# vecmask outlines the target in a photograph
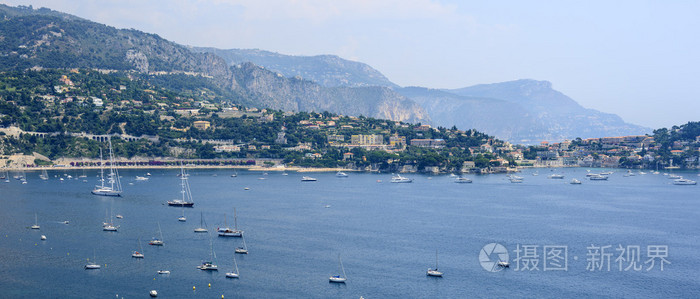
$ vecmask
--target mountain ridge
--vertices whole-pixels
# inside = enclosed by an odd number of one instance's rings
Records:
[[[0,4],[0,35],[3,41],[0,45],[0,55],[5,58],[0,61],[0,69],[27,70],[35,67],[54,68],[85,68],[128,71],[133,71],[156,76],[174,73],[190,73],[197,76],[201,76],[230,93],[233,99],[254,107],[280,109],[288,107],[288,98],[294,99],[302,109],[313,111],[327,110],[334,113],[358,116],[387,117],[396,121],[431,121],[421,107],[390,90],[383,89],[335,90],[307,80],[303,84],[291,79],[280,80],[275,76],[262,74],[272,71],[254,68],[230,66],[223,58],[211,53],[198,53],[185,46],[166,40],[155,34],[151,34],[132,29],[119,29],[47,9],[15,8]],[[261,77],[275,79],[268,82],[257,81],[257,85],[240,84],[253,74],[244,74],[241,70],[255,71]],[[269,97],[263,102],[256,102],[262,97],[261,88],[267,89],[277,97]],[[309,88],[309,93],[299,89],[300,85]],[[253,91],[246,88],[261,87]],[[366,97],[367,101],[356,97]]]
[[[0,69],[29,69],[34,67],[111,69],[138,72],[151,75],[185,72],[204,77],[203,81],[210,82],[225,92],[224,96],[253,107],[319,112],[325,110],[336,113],[356,116],[362,115],[401,121],[428,123],[446,127],[456,125],[466,129],[475,128],[512,142],[535,143],[541,140],[555,141],[565,139],[641,134],[651,129],[626,123],[618,116],[583,107],[566,95],[553,89],[550,82],[527,79],[498,83],[477,85],[458,89],[425,89],[398,86],[367,64],[347,60],[331,55],[305,56],[292,56],[261,50],[199,48],[181,45],[164,39],[159,36],[132,29],[119,29],[48,9],[15,8],[0,4],[0,34],[3,41],[0,45]],[[246,64],[243,59],[259,58],[259,63]]]
[[[614,114],[601,112],[597,110],[583,107],[574,100],[562,93],[554,89],[551,82],[528,79],[521,79],[505,82],[476,85],[458,89],[442,90],[459,96],[471,98],[490,98],[500,99],[516,105],[528,116],[545,128],[548,134],[534,135],[542,140],[557,141],[578,137],[585,138],[591,138],[609,136],[638,135],[650,133],[652,129],[624,122],[621,117]],[[532,138],[520,138],[529,136],[517,136],[522,140],[537,141]]]
[[[209,47],[190,47],[194,52],[211,53],[223,58],[231,65],[241,64],[247,62],[251,62],[257,65],[262,66],[272,71],[280,73],[287,77],[299,77],[316,82],[324,86],[331,87],[343,86],[352,87],[378,86],[393,87],[398,87],[380,72],[365,63],[347,60],[335,55],[323,55],[307,56],[287,55],[259,49],[220,49]]]

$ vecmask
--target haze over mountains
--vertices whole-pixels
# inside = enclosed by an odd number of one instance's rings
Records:
[[[156,35],[129,29],[118,29],[46,9],[15,8],[1,5],[0,12],[3,18],[0,22],[0,69],[26,69],[38,66],[48,68],[94,68],[138,72],[166,78],[174,74],[195,76],[199,79],[189,82],[191,88],[216,89],[218,93],[244,105],[293,111],[327,111],[348,115],[362,115],[400,121],[429,123],[435,126],[456,126],[461,129],[473,128],[509,141],[520,143],[536,143],[542,140],[554,140],[639,134],[650,133],[650,129],[626,123],[617,116],[582,107],[569,97],[551,88],[551,83],[544,81],[524,80],[475,86],[452,90],[439,90],[420,87],[399,87],[375,69],[363,63],[350,61],[331,55],[309,56],[292,56],[258,50],[200,48],[183,46],[163,39]]]
[[[326,86],[360,86],[375,85],[389,87],[405,97],[414,101],[427,111],[433,125],[446,127],[473,128],[512,142],[523,143],[536,143],[543,140],[556,140],[610,136],[633,135],[649,133],[650,129],[644,127],[626,123],[617,115],[584,108],[567,96],[553,89],[549,81],[522,80],[475,86],[449,90],[440,90],[421,87],[401,87],[391,82],[378,71],[363,63],[349,61],[333,55],[309,56],[293,56],[259,50],[235,49],[193,48],[194,50],[216,54],[232,65],[249,62],[259,65],[288,77],[298,77],[321,83]]]

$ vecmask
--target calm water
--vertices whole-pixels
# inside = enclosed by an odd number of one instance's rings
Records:
[[[547,179],[551,171],[543,169],[534,177],[529,169],[520,174],[526,180],[521,184],[510,184],[504,175],[472,176],[473,184],[455,184],[449,176],[406,175],[416,181],[412,184],[390,184],[390,174],[352,174],[347,178],[336,178],[334,173],[312,174],[318,182],[300,182],[301,174],[240,172],[232,179],[230,170],[191,170],[190,183],[196,207],[184,209],[188,222],[177,221],[183,209],[164,205],[165,201],[179,197],[179,170],[149,170],[153,176],[145,183],[133,180],[146,170],[123,170],[124,196],[116,199],[90,195],[97,171],[87,171],[89,183],[76,180],[59,181],[54,175],[80,175],[82,171],[52,171],[50,181],[40,181],[38,172],[27,172],[28,184],[0,182],[0,297],[109,298],[146,298],[150,289],[157,289],[161,297],[252,298],[309,297],[326,298],[525,297],[700,297],[700,186],[674,186],[666,176],[649,174],[625,177],[620,170],[607,181],[585,181],[585,169],[556,170],[566,175],[564,180]],[[483,270],[479,262],[479,252],[484,245],[496,242],[510,250],[511,263],[518,245],[568,245],[568,271],[517,271],[513,268],[494,273]],[[669,264],[646,271],[620,271],[613,260],[610,271],[587,271],[587,246],[640,245],[642,265],[647,259],[647,245],[667,245]],[[233,281],[223,275],[233,267],[233,249],[243,243],[240,238],[211,237],[220,271],[207,274],[195,267],[209,257],[209,235],[193,233],[202,212],[211,232],[223,224],[225,212],[231,225],[234,206],[237,210],[239,228],[244,230],[250,255],[236,255],[241,278]],[[121,227],[118,232],[102,232],[101,225],[108,209],[125,217],[114,221]],[[328,276],[339,272],[337,255],[341,254],[349,282],[343,285],[328,283]],[[425,270],[434,265],[436,248],[444,278],[426,277]],[[146,245],[150,238],[157,235],[159,221],[166,246],[158,247]],[[130,258],[140,236],[146,259]],[[86,271],[82,265],[94,256],[103,269]],[[37,212],[41,231],[30,230]],[[583,181],[582,185],[567,184],[574,176]],[[160,268],[172,271],[168,276],[155,274]],[[697,173],[683,173],[687,177],[697,181]],[[43,233],[49,240],[39,241]]]

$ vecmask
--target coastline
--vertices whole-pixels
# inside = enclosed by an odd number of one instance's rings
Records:
[[[242,170],[268,172],[272,171],[279,172],[297,172],[301,173],[314,172],[336,172],[340,171],[347,172],[361,172],[361,170],[338,168],[323,168],[291,167],[282,166],[268,167],[241,165],[185,165],[185,169],[223,169]],[[100,166],[76,166],[55,165],[51,166],[17,167],[0,168],[0,172],[9,171],[7,172],[18,171],[31,171],[54,170],[99,170]],[[115,166],[116,169],[180,169],[180,166],[174,165],[131,165],[125,166]]]

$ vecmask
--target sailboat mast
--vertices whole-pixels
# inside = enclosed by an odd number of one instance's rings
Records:
[[[160,240],[163,241],[161,226],[160,225],[158,221],[159,232]]]
[[[100,146],[100,173],[101,187],[104,188],[104,164],[102,148]]]
[[[435,268],[437,271],[438,267],[438,251],[436,248],[436,268]]]
[[[111,138],[108,138],[110,153],[110,173],[111,179],[110,181],[112,185],[112,190],[121,191],[122,187],[120,181],[118,172],[114,165],[114,159]],[[114,184],[116,183],[117,185],[117,189],[114,189]]]
[[[187,178],[186,177],[183,166],[181,164],[181,190],[182,202],[184,203],[186,200],[186,194],[185,183]]]
[[[236,208],[234,208],[234,230],[238,231],[236,230],[238,230],[237,227],[237,217]]]
[[[346,278],[346,274],[344,270],[344,269],[340,255],[339,253],[338,257],[339,261],[339,264],[341,268],[342,274],[343,272],[343,277]]]

